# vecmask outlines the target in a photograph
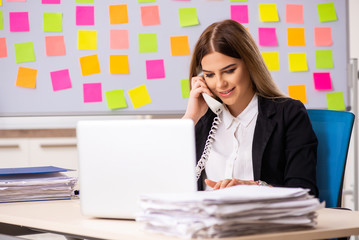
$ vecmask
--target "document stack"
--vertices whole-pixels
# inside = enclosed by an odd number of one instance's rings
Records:
[[[244,235],[310,228],[316,225],[316,220],[317,216],[315,211],[323,207],[319,200],[308,194],[308,191],[301,188],[289,188],[269,187],[253,185],[248,186],[244,185],[240,185],[224,189],[212,191],[203,191],[191,193],[171,194],[153,194],[140,196],[140,205],[142,210],[137,216],[136,220],[143,223],[145,230],[163,234],[186,238],[209,238],[230,237]]]
[[[0,202],[34,201],[39,200],[47,200],[70,199],[73,195],[74,189],[77,179],[72,177],[69,177],[62,173],[69,170],[50,166],[44,167],[13,168],[6,168],[0,169]]]

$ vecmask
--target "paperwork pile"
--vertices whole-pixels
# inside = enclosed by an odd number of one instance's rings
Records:
[[[265,233],[278,231],[302,229],[315,226],[317,216],[315,211],[323,207],[319,200],[308,194],[308,191],[301,188],[290,188],[268,187],[252,185],[248,186],[244,185],[237,186],[215,191],[204,191],[191,193],[171,194],[153,194],[141,196],[140,201],[142,212],[138,214],[136,220],[144,223],[145,230],[163,234],[187,238],[202,238],[225,237],[237,236],[258,233]]]
[[[78,179],[67,176],[61,172],[67,171],[68,169],[54,167],[48,166],[50,167],[40,167],[18,168],[6,168],[0,169],[0,202],[30,201],[41,200],[69,199],[73,194],[74,187]]]

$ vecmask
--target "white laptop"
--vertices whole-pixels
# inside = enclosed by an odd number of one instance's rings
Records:
[[[81,210],[84,215],[95,217],[133,219],[139,210],[138,199],[141,194],[165,192],[190,192],[197,191],[195,168],[195,141],[194,126],[192,120],[176,119],[143,119],[139,120],[109,120],[79,121],[77,127],[77,134],[79,158],[79,174]]]

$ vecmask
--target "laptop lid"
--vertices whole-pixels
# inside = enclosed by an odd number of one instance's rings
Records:
[[[79,121],[77,127],[77,133],[79,160],[79,176],[81,209],[83,214],[88,216],[110,218],[124,218],[133,219],[139,210],[138,199],[141,194],[163,192],[190,192],[197,191],[195,168],[195,141],[194,126],[192,120],[178,119],[145,119],[140,120],[109,120]]]

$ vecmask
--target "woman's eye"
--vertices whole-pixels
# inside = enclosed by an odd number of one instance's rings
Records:
[[[235,67],[234,69],[230,69],[224,72],[227,73],[229,74],[234,72],[235,71]]]
[[[207,78],[211,78],[215,75],[213,74],[205,74],[205,77]]]

